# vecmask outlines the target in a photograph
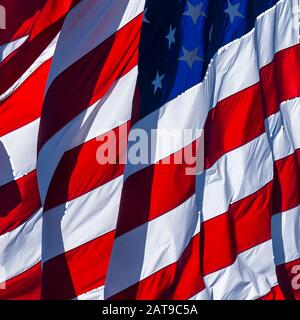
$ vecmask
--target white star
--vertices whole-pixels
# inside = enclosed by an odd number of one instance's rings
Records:
[[[228,7],[224,12],[228,14],[230,18],[232,24],[235,18],[235,17],[239,17],[244,18],[244,17],[239,11],[240,3],[238,3],[234,5],[229,1],[231,0],[227,0],[228,2]]]
[[[203,59],[199,57],[197,53],[199,48],[198,47],[193,50],[190,51],[182,47],[183,52],[183,56],[178,59],[178,60],[183,61],[185,61],[192,70],[193,65],[195,61],[203,61]]]
[[[159,87],[159,89],[162,89],[162,81],[165,76],[165,74],[162,74],[160,77],[158,70],[156,76],[156,77],[152,83],[152,84],[154,87],[154,95]]]
[[[148,9],[149,8],[146,8],[144,9],[143,22],[146,23],[150,24],[151,23],[146,16]]]
[[[170,29],[169,33],[166,37],[167,41],[168,39],[169,44],[168,48],[169,46],[169,50],[173,42],[174,44],[175,42],[175,36],[176,28],[172,29],[172,27],[170,24]]]
[[[188,9],[187,11],[183,13],[183,15],[188,16],[190,16],[195,24],[196,24],[200,16],[206,17],[206,15],[202,10],[202,5],[204,4],[200,3],[199,5],[193,6],[188,0],[187,5],[188,5]]]

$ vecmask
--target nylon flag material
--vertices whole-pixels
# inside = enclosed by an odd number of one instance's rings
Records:
[[[37,0],[2,0],[0,6],[0,299],[13,300],[27,299],[138,300],[252,300],[256,299],[271,300],[300,299],[300,66],[300,4],[298,0]]]

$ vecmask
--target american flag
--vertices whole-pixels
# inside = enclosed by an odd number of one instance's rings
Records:
[[[300,4],[297,0],[27,0],[1,0],[0,58],[0,299],[165,300],[269,300],[300,299]],[[203,141],[203,169],[196,174],[186,174],[191,165],[188,159],[176,161],[178,155],[197,148],[199,141]],[[144,155],[139,154],[139,161],[131,161],[130,154],[144,151],[137,148],[137,132],[152,138]],[[106,148],[110,136],[114,136],[115,162],[105,162],[99,151]],[[169,145],[158,132],[170,132],[174,129],[181,133],[188,129],[192,132],[188,137],[176,136]]]

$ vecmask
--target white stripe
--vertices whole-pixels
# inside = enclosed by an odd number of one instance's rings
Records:
[[[44,63],[53,56],[56,46],[57,40],[59,36],[59,34],[58,34],[49,45],[43,52],[18,80],[5,92],[1,95],[0,96],[0,101],[4,100],[5,99],[15,91],[18,87],[22,85],[24,81]]]
[[[255,36],[257,39],[257,43],[259,50],[258,59],[260,68],[261,67],[265,66],[273,60],[273,53],[292,46],[299,43],[298,36],[298,30],[294,27],[292,18],[294,14],[293,12],[295,3],[294,4],[289,0],[283,0],[278,2],[275,6],[258,17],[255,28]]]
[[[113,251],[110,262],[109,270],[106,278],[105,297],[109,297],[127,288],[161,269],[178,260],[194,235],[198,234],[200,230],[200,221],[197,213],[195,201],[195,196],[193,196],[173,210],[149,222],[144,224],[129,232],[122,235],[115,239]],[[120,269],[120,262],[122,266]]]
[[[206,287],[205,289],[195,295],[188,300],[192,300],[195,301],[200,300],[210,300],[211,294],[210,294],[208,289]]]
[[[6,275],[6,279],[10,279],[29,269],[40,261],[41,253],[41,237],[42,215],[42,210],[40,210],[23,224],[17,228],[6,234],[0,236],[0,265],[4,267]]]
[[[74,299],[75,300],[104,300],[104,286],[102,286],[89,292],[83,294]]]
[[[203,199],[203,207],[202,209],[204,221],[208,220],[228,211],[229,205],[254,193],[260,189],[273,179],[273,161],[271,151],[268,140],[267,135],[264,134],[245,145],[226,154],[222,157],[210,168],[204,172],[205,180]],[[201,183],[197,183],[197,193],[201,193]],[[202,175],[196,178],[202,180]]]
[[[272,241],[271,240],[254,247],[238,255],[236,261],[230,266],[204,277],[204,280],[207,288],[211,293],[211,299],[216,300],[248,300],[257,299],[265,295],[277,284],[277,280],[275,266],[273,259]]]
[[[260,81],[259,72],[261,68],[272,61],[275,53],[283,49],[288,48],[298,43],[298,35],[290,18],[292,13],[292,9],[290,1],[282,1],[258,18],[255,28],[250,33],[220,49],[210,63],[206,76],[203,82],[193,87],[144,118],[133,126],[132,130],[138,128],[142,128],[149,132],[151,129],[168,130],[175,127],[179,130],[190,129],[194,132],[198,129],[203,129],[208,112],[217,105],[218,102],[241,91]],[[174,141],[174,147],[171,153],[162,148],[163,142],[158,139],[154,142],[156,147],[155,154],[155,162],[156,162],[183,148],[191,142],[183,143],[181,139]],[[143,169],[146,165],[143,164],[133,165],[129,163],[126,167],[126,178],[138,171]],[[269,31],[274,29],[274,33]],[[270,46],[265,46],[266,42]]]
[[[292,261],[300,258],[300,239],[299,235],[300,231],[300,206],[299,206],[292,209],[282,213],[277,214],[272,217],[272,237],[273,241],[274,253],[276,265],[278,265]]]
[[[47,90],[50,85],[57,76],[85,55],[91,51],[121,28],[131,21],[143,11],[145,0],[120,0],[116,1],[106,0],[86,0],[80,2],[68,15],[61,30],[61,34],[55,56],[52,65],[47,86]]]
[[[0,137],[0,186],[12,181],[20,178],[32,171],[36,169],[36,158],[37,138],[39,127],[39,119],[33,122],[32,122],[27,125],[15,130],[4,136]]]
[[[123,177],[121,176],[94,190],[80,197],[45,212],[43,218],[43,244],[42,261],[44,262],[66,251],[68,251],[109,232],[114,230],[116,225],[120,199],[123,181]]]
[[[38,173],[39,187],[42,200],[44,201],[52,176],[64,152],[84,143],[98,136],[108,132],[128,121],[131,116],[132,101],[137,77],[137,66],[120,79],[115,84],[104,97],[71,121],[59,131],[44,145],[39,154],[38,159]]]
[[[130,148],[130,142],[135,140],[133,135],[136,133],[134,129],[142,128],[147,133],[147,137],[151,137],[151,146],[153,150],[153,163],[157,162],[162,159],[180,150],[200,137],[202,133],[200,129],[204,127],[205,122],[208,110],[207,105],[201,105],[201,95],[204,93],[197,87],[195,87],[184,94],[183,94],[156,111],[152,113],[133,126],[129,135],[129,139],[128,148]],[[127,162],[125,176],[126,178],[138,171],[148,166],[148,164],[131,165],[129,161]],[[171,148],[165,144],[169,141],[164,136],[156,133],[165,132],[169,133],[175,130],[181,134],[173,136]],[[184,136],[184,129],[191,129],[191,135]],[[199,111],[199,106],[201,106],[201,114]],[[154,129],[157,131],[152,131]]]
[[[297,99],[290,100],[281,104],[279,112],[271,116],[267,120],[267,124],[270,134],[273,151],[275,160],[279,160],[288,156],[294,152],[295,150],[300,148],[300,98],[295,98]]]
[[[1,46],[0,47],[0,62],[1,62],[7,58],[7,57],[17,49],[25,42],[28,37],[27,35],[16,40],[10,42]]]

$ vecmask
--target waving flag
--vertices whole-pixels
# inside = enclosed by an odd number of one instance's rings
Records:
[[[32,1],[2,0],[6,15],[6,29],[0,30],[0,267],[0,299],[210,299],[299,299],[300,231],[300,49],[299,0],[163,0],[38,0]],[[191,170],[198,160],[189,153],[200,155],[203,160],[203,170]],[[114,151],[114,161],[108,161],[102,150]],[[144,137],[149,138],[146,148],[137,146]],[[166,141],[162,133],[172,134],[172,141]]]
[[[54,57],[46,91],[39,134],[38,155],[38,176],[42,201],[44,205],[42,254],[43,266],[43,298],[56,298],[69,299],[96,290],[101,297],[114,236],[114,231],[118,213],[124,165],[118,164],[107,164],[102,166],[97,162],[96,153],[100,143],[96,138],[111,131],[117,131],[130,120],[130,114],[137,73],[138,52],[139,38],[142,20],[143,4],[141,0],[131,1],[90,0],[81,2],[69,14],[62,29]]]
[[[44,93],[52,58],[54,53],[58,34],[68,11],[76,1],[14,1],[8,0],[1,3],[5,9],[7,29],[1,30],[0,99],[0,201],[1,214],[0,218],[1,242],[0,263],[6,273],[0,280],[5,281],[4,290],[0,290],[0,297],[4,299],[39,299],[41,286],[41,222],[42,214],[41,203],[38,189],[36,167],[38,131]]]
[[[165,130],[204,129],[204,173],[198,177],[186,175],[186,163],[163,165],[162,160],[181,151],[197,140],[184,141],[180,138],[174,142],[172,150],[163,148],[165,142],[156,135],[154,147],[154,161],[148,165],[127,164],[115,239],[105,291],[108,299],[257,299],[274,291],[274,298],[282,295],[277,285],[283,278],[276,276],[276,267],[289,271],[289,267],[281,265],[297,257],[297,233],[289,233],[291,220],[295,222],[299,203],[299,189],[294,175],[299,165],[298,144],[299,120],[299,76],[295,72],[299,67],[299,32],[292,20],[293,1],[167,1],[148,1],[141,38],[139,62],[139,73],[133,110],[133,130],[137,128],[146,130],[155,129]],[[294,185],[285,185],[292,180]]]

